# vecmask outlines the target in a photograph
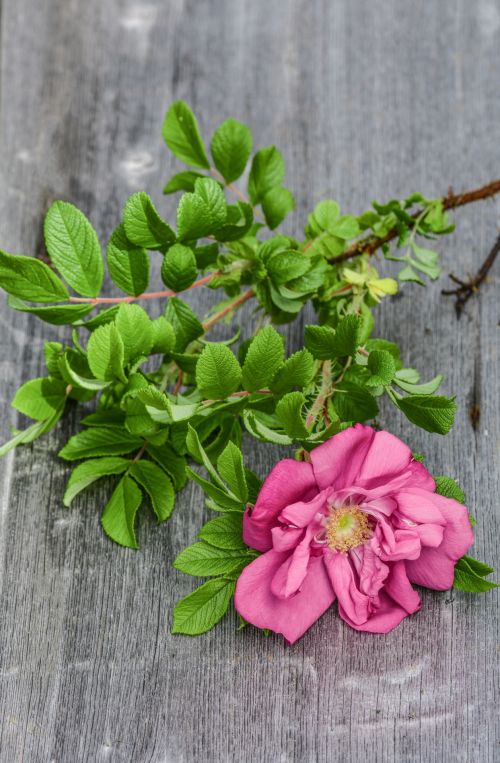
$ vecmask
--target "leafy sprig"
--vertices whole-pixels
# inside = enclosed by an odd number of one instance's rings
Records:
[[[453,398],[435,395],[443,379],[440,374],[422,384],[418,370],[404,367],[398,346],[373,336],[373,309],[384,297],[397,292],[399,283],[373,268],[369,257],[380,248],[387,259],[402,261],[399,281],[434,279],[439,275],[438,256],[426,242],[452,230],[447,210],[500,191],[500,182],[461,196],[430,199],[418,194],[380,204],[359,215],[343,214],[336,200],[322,200],[308,216],[302,240],[275,231],[295,207],[293,193],[285,186],[285,162],[276,145],[254,149],[250,128],[230,118],[216,129],[207,148],[190,106],[180,101],[171,105],[163,124],[163,138],[175,157],[188,166],[167,181],[165,194],[181,193],[174,220],[168,221],[144,190],[130,195],[104,248],[86,215],[66,201],[54,201],[43,224],[48,262],[0,251],[0,285],[8,294],[11,308],[69,328],[65,342],[45,342],[46,376],[21,385],[12,406],[33,422],[0,448],[1,455],[52,430],[70,404],[88,406],[79,430],[60,451],[61,458],[76,463],[64,496],[65,506],[101,478],[113,480],[112,492],[102,514],[103,529],[116,543],[136,549],[135,519],[146,496],[159,523],[170,516],[176,495],[189,477],[204,488],[212,508],[222,514],[202,529],[196,549],[183,552],[176,565],[216,577],[196,591],[177,613],[174,628],[185,633],[210,625],[229,604],[237,571],[254,556],[241,542],[241,511],[256,489],[256,476],[244,468],[239,448],[244,432],[261,441],[295,446],[301,454],[354,422],[371,420],[379,414],[378,399],[384,395],[415,425],[444,435],[451,427],[456,408]],[[230,319],[248,302],[258,317],[258,331],[213,343],[207,335],[217,323]],[[273,327],[294,320],[308,301],[315,307],[319,324],[305,327],[304,346],[287,357],[282,335]],[[223,293],[206,316],[198,316],[180,294],[204,287]],[[160,257],[163,288],[150,287],[150,257]],[[480,569],[467,559],[461,567],[462,587],[473,573],[483,579]],[[143,307],[153,300],[165,300],[163,313],[153,320]],[[109,278],[123,296],[102,294],[106,264]],[[204,464],[209,480],[187,465],[190,458]],[[249,169],[245,191],[237,184]]]

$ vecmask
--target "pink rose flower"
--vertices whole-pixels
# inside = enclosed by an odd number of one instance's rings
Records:
[[[337,598],[340,616],[354,629],[376,633],[387,633],[420,607],[420,598],[411,583],[439,590],[449,589],[453,585],[455,563],[471,547],[473,536],[467,509],[457,501],[436,494],[434,480],[423,465],[413,459],[410,449],[394,435],[358,424],[345,430],[311,451],[310,463],[284,459],[275,466],[264,483],[255,506],[247,508],[243,520],[243,537],[246,544],[264,553],[244,569],[238,580],[235,595],[235,606],[240,615],[255,626],[281,633],[291,643],[296,642]]]

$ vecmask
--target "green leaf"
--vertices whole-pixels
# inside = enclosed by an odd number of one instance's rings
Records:
[[[123,343],[124,351],[124,361],[125,365],[140,357],[149,355],[154,342],[152,323],[146,311],[138,305],[121,303],[115,319],[116,328]]]
[[[163,137],[168,147],[177,158],[189,165],[209,169],[210,165],[205,150],[196,118],[188,105],[180,100],[173,103],[168,110],[163,123],[162,131]]]
[[[245,547],[237,550],[221,549],[204,542],[198,542],[184,549],[176,558],[173,564],[174,568],[186,574],[203,577],[230,573],[249,563],[256,556]]]
[[[233,119],[227,119],[216,129],[211,142],[211,151],[215,166],[227,183],[233,182],[242,175],[252,150],[252,135],[250,129],[245,125]]]
[[[134,481],[129,476],[124,476],[119,482],[105,508],[101,518],[101,524],[108,537],[120,545],[134,549],[138,548],[134,528],[136,513],[142,501],[142,492]]]
[[[336,201],[327,199],[322,201],[317,204],[313,212],[308,219],[310,231],[307,232],[313,237],[317,236],[325,231],[332,234],[335,226],[340,217],[340,209],[339,205]]]
[[[239,448],[230,440],[217,460],[217,468],[220,475],[227,484],[232,492],[242,503],[246,503],[248,499],[248,490],[246,481],[244,464],[242,454]]]
[[[202,446],[198,433],[194,427],[188,424],[188,430],[186,440],[186,448],[193,458],[198,462],[204,465],[211,478],[219,487],[224,493],[230,493],[228,488],[215,469],[210,459]],[[231,500],[240,503],[235,494],[231,494]]]
[[[37,307],[29,306],[24,302],[13,296],[9,296],[8,301],[9,307],[15,310],[33,314],[45,322],[54,325],[72,324],[80,320],[88,314],[94,309],[94,305],[90,304],[80,304],[54,305],[43,307]]]
[[[65,506],[68,507],[76,496],[87,487],[103,477],[123,473],[130,465],[130,461],[126,459],[118,457],[104,457],[83,462],[74,469],[68,481],[63,501]]]
[[[242,413],[242,417],[246,428],[249,433],[257,439],[265,442],[269,442],[281,445],[290,445],[293,443],[293,439],[286,435],[271,428],[258,417],[255,412],[248,410],[244,410]]]
[[[306,349],[302,349],[290,356],[278,370],[275,375],[270,386],[271,390],[277,395],[281,395],[291,391],[295,387],[306,388],[310,383],[314,375],[314,360],[310,352]]]
[[[266,326],[257,333],[250,344],[244,361],[242,382],[244,389],[251,392],[268,387],[284,360],[284,344],[282,336],[271,326]]]
[[[204,334],[204,329],[198,318],[192,310],[190,306],[177,297],[172,297],[168,301],[165,313],[165,318],[170,322],[173,327],[176,338],[175,350],[178,352],[183,352],[187,345],[195,339]]]
[[[153,508],[159,522],[166,520],[171,514],[174,507],[175,497],[174,489],[171,481],[162,469],[152,462],[142,459],[132,464],[130,471],[130,475],[143,487],[150,497]]]
[[[330,326],[305,325],[305,343],[306,347],[313,356],[320,360],[327,360],[333,358],[336,346],[335,341],[335,332]]]
[[[407,265],[401,269],[398,274],[398,280],[405,282],[414,282],[419,284],[423,286],[425,285],[424,281],[420,278],[410,265]]]
[[[345,315],[339,322],[336,328],[335,337],[333,344],[334,353],[334,357],[350,356],[354,356],[359,343],[360,319],[354,315]]]
[[[262,208],[268,226],[272,231],[281,224],[285,218],[295,207],[295,203],[293,195],[288,189],[281,187],[274,187],[267,191],[261,200]]]
[[[278,285],[284,284],[307,273],[311,266],[311,260],[307,255],[298,253],[291,251],[281,251],[271,255],[266,264],[266,268],[274,283]]]
[[[118,304],[111,307],[104,309],[99,312],[94,316],[88,320],[82,323],[82,327],[83,327],[89,331],[93,331],[95,329],[100,326],[114,321],[119,308]]]
[[[175,451],[169,442],[159,445],[147,444],[146,451],[162,469],[166,471],[172,479],[175,490],[178,491],[182,489],[186,483],[187,479],[186,468],[186,459]]]
[[[222,511],[238,511],[242,512],[244,509],[244,504],[230,497],[226,491],[203,478],[189,467],[187,467],[186,472],[189,478],[201,487],[207,496],[215,501]]]
[[[25,415],[38,421],[43,421],[51,417],[60,407],[64,405],[66,398],[66,383],[58,379],[44,378],[37,378],[29,381],[22,385],[17,391],[12,402],[12,406]]]
[[[453,587],[460,590],[474,593],[485,592],[494,588],[499,587],[498,583],[488,581],[484,579],[484,576],[492,573],[494,569],[465,555],[457,563],[455,567],[455,574]]]
[[[211,545],[221,549],[237,550],[245,548],[242,539],[242,514],[239,512],[229,512],[207,522],[201,530],[198,537],[202,540]]]
[[[203,237],[213,232],[226,221],[226,202],[224,194],[218,183],[210,177],[196,180],[194,193],[185,193],[181,198],[177,210],[177,224],[179,239],[183,241],[195,240]]]
[[[455,413],[457,409],[454,399],[441,396],[412,395],[407,397],[399,397],[395,398],[395,403],[411,422],[429,432],[443,434],[447,434],[453,424]]]
[[[213,628],[225,614],[234,593],[235,582],[224,578],[219,578],[208,581],[178,602],[174,609],[173,618],[172,633],[179,633],[189,635],[199,635]]]
[[[192,250],[188,247],[178,244],[176,244],[169,249],[164,258],[161,270],[161,276],[163,281],[166,286],[176,292],[182,291],[188,288],[196,279],[198,272],[196,258]]]
[[[253,209],[251,205],[240,201],[235,205],[227,205],[226,210],[227,215],[225,222],[214,231],[214,235],[217,241],[224,242],[235,241],[244,237],[251,227],[253,222]],[[204,263],[199,253],[201,248],[196,249],[198,266]]]
[[[390,353],[384,350],[375,350],[369,354],[367,365],[372,375],[366,382],[368,386],[385,386],[391,383],[396,370],[394,359]]]
[[[235,356],[227,346],[214,343],[207,343],[200,356],[196,368],[196,382],[202,397],[210,399],[221,399],[227,397],[237,390],[241,384],[242,374],[241,368]]]
[[[151,326],[153,343],[151,350],[151,354],[158,353],[170,353],[173,349],[175,345],[175,333],[171,323],[161,316],[151,322]]]
[[[350,382],[342,382],[336,386],[332,401],[335,409],[341,421],[348,422],[362,422],[375,417],[378,413],[378,406],[373,396],[365,388]]]
[[[195,171],[190,171],[188,170],[175,174],[166,185],[163,190],[163,194],[170,194],[181,190],[191,192],[194,190],[195,181],[199,178],[204,177],[204,175]]]
[[[261,202],[267,192],[276,187],[281,186],[285,175],[285,166],[283,158],[278,149],[274,146],[270,146],[257,151],[253,158],[248,183],[248,192],[251,200],[254,205]]]
[[[465,496],[464,492],[453,478],[445,476],[436,476],[434,478],[436,485],[436,493],[455,500],[462,504],[465,503]]]
[[[442,382],[444,377],[440,374],[435,377],[428,382],[421,384],[409,383],[403,379],[398,375],[402,372],[398,372],[394,379],[394,383],[403,390],[411,394],[431,395],[438,389]]]
[[[10,440],[0,447],[0,457],[2,457],[19,445],[31,443],[54,427],[61,417],[64,410],[63,403],[49,418],[43,421],[36,422],[26,429],[17,433]]]
[[[110,275],[114,283],[125,293],[134,296],[138,296],[144,293],[149,283],[150,263],[148,255],[144,248],[132,243],[126,235],[123,223],[115,229],[111,236],[107,249],[107,264]]]
[[[123,224],[127,238],[137,246],[154,250],[169,246],[175,242],[175,233],[171,228],[159,215],[150,197],[144,192],[138,192],[130,196],[125,205],[123,212]]]
[[[0,287],[9,294],[18,298],[38,302],[60,302],[69,299],[69,293],[64,285],[48,265],[34,258],[9,254],[0,249]]]
[[[71,461],[101,456],[118,455],[123,455],[139,449],[143,444],[143,440],[131,434],[124,429],[101,427],[95,427],[78,433],[71,438],[59,453],[60,458]]]
[[[95,377],[100,380],[109,381],[116,379],[127,381],[123,371],[124,361],[124,344],[117,328],[114,324],[110,323],[97,328],[89,337],[87,348],[87,356],[90,369]]]
[[[59,366],[62,376],[71,384],[76,388],[95,392],[99,391],[110,385],[110,381],[105,381],[93,378],[90,375],[91,371],[87,364],[86,359],[79,355],[76,351],[66,350],[65,354],[59,359]]]
[[[295,440],[300,440],[305,439],[310,435],[305,426],[302,415],[302,409],[305,403],[305,396],[300,392],[291,392],[283,396],[276,406],[276,415],[280,421],[286,434],[291,438]]]
[[[48,210],[44,224],[44,231],[46,247],[52,261],[68,284],[78,293],[88,297],[96,297],[100,290],[102,285],[104,273],[101,250],[96,232],[84,214],[72,204],[62,201],[55,201]]]

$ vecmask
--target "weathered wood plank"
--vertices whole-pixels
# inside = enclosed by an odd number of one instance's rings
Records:
[[[100,492],[84,497],[67,513],[60,500],[68,469],[54,455],[76,424],[69,420],[46,439],[0,463],[2,479],[0,687],[1,706],[0,759],[4,761],[353,761],[493,761],[498,756],[498,681],[494,669],[498,631],[497,595],[423,594],[423,610],[385,638],[349,631],[332,610],[292,649],[250,630],[236,634],[235,619],[228,618],[216,631],[196,640],[169,636],[169,614],[174,600],[191,589],[191,580],[169,569],[173,556],[197,534],[203,503],[198,489],[187,489],[170,524],[156,529],[148,518],[140,521],[141,552],[122,551],[105,540],[99,528]],[[198,112],[206,132],[224,116],[237,116],[252,125],[258,146],[275,141],[283,148],[299,206],[291,230],[316,200],[330,193],[356,212],[375,199],[419,189],[431,195],[498,177],[500,9],[496,0],[443,0],[439,3],[350,1],[228,2],[77,0],[2,0],[0,231],[3,248],[34,253],[41,247],[41,217],[49,201],[59,196],[73,200],[90,215],[103,238],[110,233],[127,193],[144,186],[167,211],[159,190],[173,165],[159,138],[163,110],[173,97],[186,97]],[[432,373],[447,369],[446,391],[458,391],[461,410],[453,435],[444,439],[417,432],[392,410],[384,411],[383,422],[426,455],[432,469],[458,477],[479,517],[476,548],[482,557],[494,563],[499,539],[498,274],[457,324],[451,304],[439,297],[440,283],[424,291],[409,287],[401,298],[385,302],[378,315],[380,333],[403,344],[408,361]],[[13,422],[7,403],[18,383],[42,371],[42,340],[65,333],[9,311],[2,302],[1,363],[2,435]],[[498,201],[460,212],[457,233],[442,243],[447,264],[460,274],[472,269],[492,243],[500,209]],[[270,450],[251,448],[251,465],[263,474],[268,468]],[[466,413],[472,401],[481,404],[483,419],[475,432]],[[301,325],[287,330],[290,350],[300,342]],[[195,304],[200,314],[208,307],[211,295],[203,293]]]

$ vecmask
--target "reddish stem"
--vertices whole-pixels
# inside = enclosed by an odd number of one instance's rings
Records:
[[[90,298],[70,297],[69,301],[73,303],[102,304],[111,304],[130,303],[136,301],[176,296],[177,294],[194,289],[207,284],[216,276],[221,273],[217,272],[208,275],[196,281],[181,292],[177,292],[169,290],[145,293],[137,296],[118,297]]]
[[[203,327],[206,333],[207,331],[220,320],[247,301],[256,295],[252,288],[242,294],[235,300],[213,316],[203,324]]]

